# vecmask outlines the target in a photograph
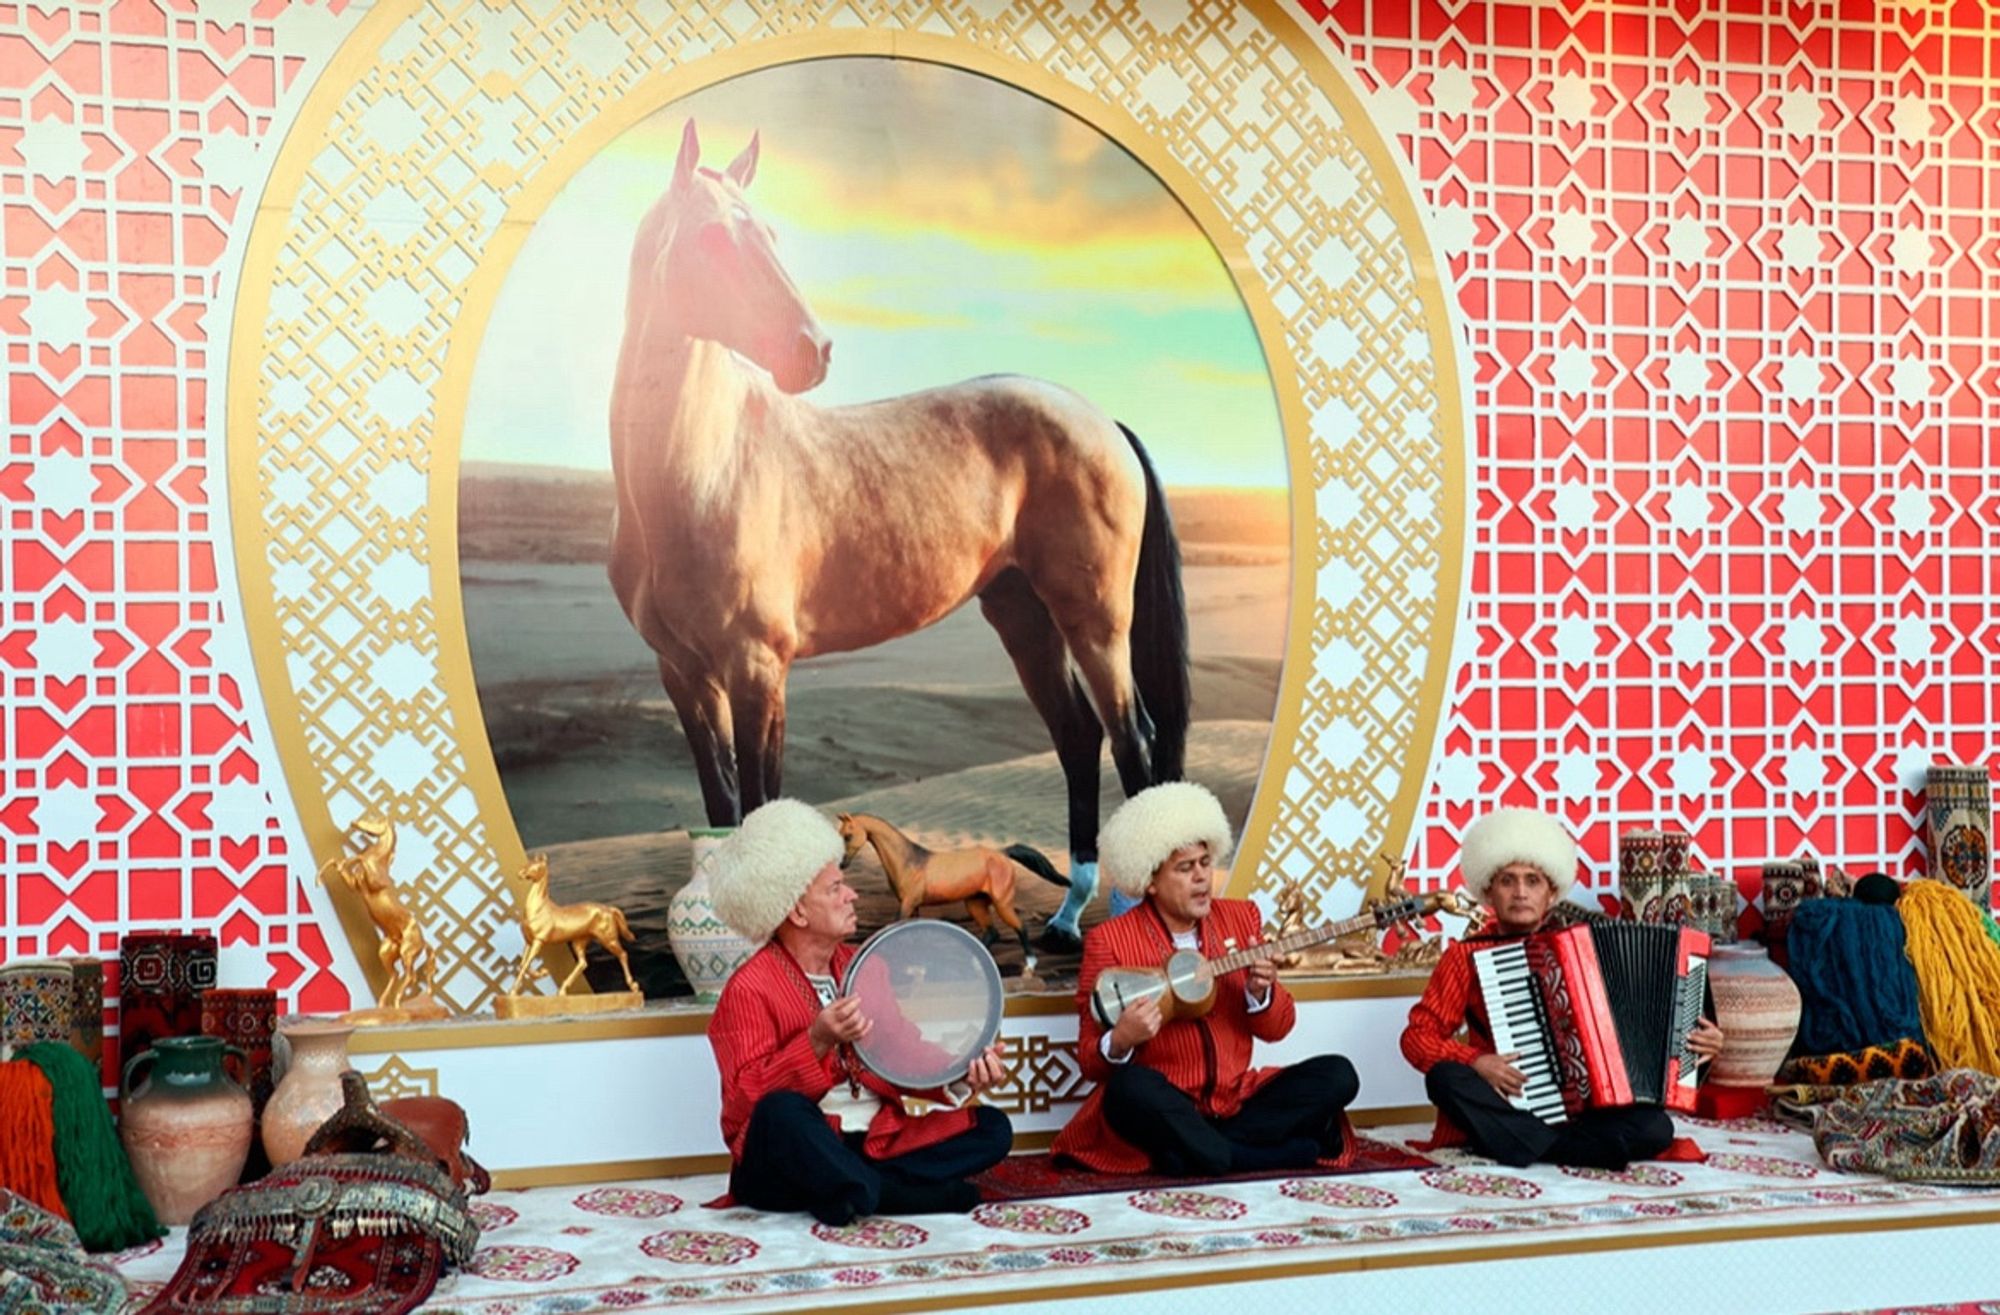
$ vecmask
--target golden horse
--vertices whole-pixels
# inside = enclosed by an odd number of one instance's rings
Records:
[[[1001,850],[988,847],[970,847],[937,853],[919,845],[883,818],[863,813],[838,813],[838,827],[844,842],[843,869],[850,863],[865,843],[873,846],[899,904],[899,917],[908,919],[921,907],[963,900],[986,945],[998,939],[996,920],[1012,930],[1020,943],[1026,964],[1035,964],[1023,924],[1013,905],[1018,877],[1030,874],[1064,887],[1071,885],[1038,850],[1020,844]]]
[[[858,405],[818,407],[800,397],[826,379],[833,348],[774,249],[772,229],[745,202],[760,152],[757,138],[725,169],[701,168],[699,135],[688,121],[668,188],[642,219],[630,256],[625,322],[608,416],[617,504],[608,572],[612,588],[635,630],[653,651],[694,760],[710,825],[729,826],[781,792],[788,670],[798,659],[862,649],[933,625],[975,597],[1053,740],[1066,779],[1073,888],[1044,937],[1080,945],[1077,917],[1095,886],[1101,751],[1107,736],[1124,793],[1181,777],[1190,711],[1187,629],[1178,547],[1162,487],[1140,440],[1077,393],[1045,381],[997,374]]]
[[[526,982],[544,974],[537,957],[547,944],[566,943],[572,951],[576,963],[558,987],[557,995],[566,994],[584,970],[588,945],[593,941],[614,956],[619,964],[630,992],[641,990],[633,976],[623,942],[635,939],[622,912],[613,906],[589,901],[572,904],[555,903],[548,895],[548,863],[546,853],[530,856],[519,874],[526,885],[521,918],[528,938],[510,994],[517,994]]]
[[[1435,966],[1444,948],[1440,938],[1418,935],[1407,936],[1393,957],[1382,954],[1381,946],[1382,931],[1369,929],[1288,956],[1279,962],[1286,970],[1305,974],[1328,973],[1339,975],[1384,973],[1394,969],[1427,969]],[[1376,855],[1383,872],[1365,883],[1360,908],[1365,913],[1419,894],[1408,882],[1406,860],[1384,853]],[[1310,926],[1304,883],[1294,880],[1283,883],[1275,897],[1276,925],[1269,938],[1275,939]],[[1468,917],[1476,911],[1459,891],[1438,892],[1440,911]]]
[[[360,899],[381,936],[377,954],[388,979],[377,1004],[388,1009],[400,1008],[421,971],[425,993],[436,993],[436,957],[420,924],[406,906],[389,875],[395,851],[395,833],[392,824],[380,814],[363,814],[350,827],[367,841],[361,853],[333,858],[319,869],[319,879],[325,883],[335,876]]]

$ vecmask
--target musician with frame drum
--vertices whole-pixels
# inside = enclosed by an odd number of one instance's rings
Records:
[[[1233,837],[1215,795],[1190,782],[1157,785],[1129,798],[1102,828],[1099,870],[1138,904],[1086,933],[1078,990],[1080,1067],[1097,1086],[1053,1143],[1052,1153],[1099,1171],[1213,1174],[1307,1166],[1340,1156],[1353,1144],[1344,1112],[1359,1090],[1355,1068],[1345,1057],[1327,1053],[1284,1068],[1251,1068],[1254,1041],[1277,1042],[1293,1029],[1297,1008],[1268,958],[1206,984],[1213,992],[1204,1015],[1166,1019],[1157,998],[1137,998],[1106,1028],[1093,992],[1109,969],[1160,969],[1177,950],[1197,952],[1205,961],[1262,942],[1260,912],[1252,902],[1217,897],[1217,868],[1229,860]]]
[[[1489,907],[1492,917],[1487,930],[1446,948],[1400,1039],[1404,1055],[1425,1077],[1426,1092],[1440,1113],[1433,1145],[1469,1144],[1476,1152],[1516,1168],[1539,1162],[1615,1170],[1662,1153],[1675,1138],[1671,1115],[1656,1104],[1589,1108],[1554,1126],[1508,1101],[1522,1092],[1527,1077],[1514,1065],[1519,1055],[1495,1053],[1491,1026],[1478,983],[1473,951],[1481,945],[1523,937],[1540,930],[1551,909],[1572,887],[1578,859],[1577,844],[1557,820],[1537,810],[1514,808],[1492,811],[1466,832],[1461,851],[1461,876],[1466,893]],[[1704,1060],[1714,1057],[1723,1043],[1722,1030],[1705,1017],[1688,1036],[1687,1047]]]
[[[840,996],[839,985],[856,948],[846,943],[856,930],[855,897],[840,868],[844,845],[833,823],[805,803],[781,798],[754,810],[718,849],[710,887],[718,916],[759,949],[729,978],[707,1028],[722,1083],[721,1128],[733,1159],[729,1191],[740,1204],[773,1211],[804,1211],[836,1227],[871,1213],[964,1213],[979,1204],[979,1190],[967,1179],[1005,1158],[1012,1146],[1011,1121],[997,1108],[966,1103],[1006,1077],[998,1043],[973,1059],[965,1079],[948,1091],[904,1093],[854,1061],[848,1048],[875,1028],[854,995]],[[905,1105],[906,1094],[951,1106],[917,1114]]]

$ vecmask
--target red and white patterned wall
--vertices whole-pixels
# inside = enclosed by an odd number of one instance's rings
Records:
[[[1995,753],[2000,491],[1990,427],[2000,416],[2000,20],[1982,4],[1340,4],[1298,0],[1412,164],[1469,338],[1474,490],[1468,617],[1413,866],[1448,872],[1460,829],[1489,802],[1554,803],[1579,831],[1602,880],[1616,830],[1678,821],[1710,866],[1741,874],[1805,846],[1862,868],[1919,864],[1916,783],[1928,761],[1985,762]],[[266,134],[329,61],[352,20],[339,5],[155,0],[60,4],[0,4],[0,381],[7,417],[0,569],[1,954],[112,953],[123,930],[213,925],[236,953],[261,956],[298,1007],[340,1007],[359,978],[317,891],[259,706],[233,577],[222,466],[207,437],[227,387],[217,338]]]

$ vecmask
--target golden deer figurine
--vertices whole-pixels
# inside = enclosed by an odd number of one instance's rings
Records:
[[[319,879],[329,883],[335,877],[360,899],[381,937],[376,954],[389,977],[377,1001],[380,1012],[417,1010],[430,1017],[443,1015],[433,998],[436,987],[436,956],[420,924],[403,901],[389,874],[396,843],[394,826],[382,815],[368,812],[355,820],[350,830],[365,841],[360,853],[332,858],[319,870]],[[423,995],[406,1003],[406,998],[421,976]]]
[[[565,995],[584,970],[588,944],[594,942],[614,956],[620,964],[629,992],[640,993],[622,942],[635,939],[621,910],[600,902],[555,903],[548,894],[548,861],[545,853],[530,856],[519,874],[526,885],[522,907],[522,920],[528,941],[510,994],[517,995],[524,984],[544,974],[537,958],[546,944],[568,943],[576,963],[557,989],[557,995]]]

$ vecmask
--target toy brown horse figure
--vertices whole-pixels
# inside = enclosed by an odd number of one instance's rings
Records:
[[[594,942],[614,956],[620,965],[629,991],[639,992],[622,942],[635,939],[620,909],[596,901],[562,905],[551,900],[548,893],[548,861],[545,853],[531,856],[519,874],[527,886],[522,907],[522,919],[528,941],[511,991],[517,995],[524,983],[539,974],[537,957],[546,944],[568,943],[575,957],[575,965],[559,986],[557,994],[566,994],[584,970],[588,944]]]
[[[999,938],[995,920],[1011,929],[1021,944],[1026,965],[1031,968],[1035,962],[1022,922],[1013,905],[1017,878],[1030,874],[1067,888],[1070,884],[1039,851],[1021,844],[1002,850],[977,846],[936,853],[918,844],[882,818],[862,813],[836,815],[844,846],[842,868],[848,866],[864,844],[872,844],[899,904],[899,918],[908,919],[921,907],[963,900],[985,943],[990,946]]]

